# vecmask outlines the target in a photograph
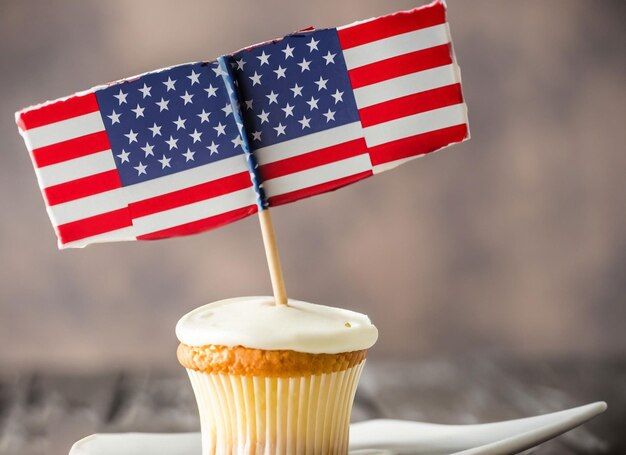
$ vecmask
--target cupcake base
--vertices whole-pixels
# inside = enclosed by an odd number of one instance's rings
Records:
[[[247,376],[225,373],[205,372],[187,368],[198,405],[201,423],[203,455],[224,454],[286,454],[347,454],[350,416],[356,388],[365,360],[346,369],[322,374],[285,377]]]

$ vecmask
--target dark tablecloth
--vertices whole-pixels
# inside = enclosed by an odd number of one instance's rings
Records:
[[[555,411],[599,400],[606,400],[610,406],[606,412],[585,425],[535,449],[536,454],[626,454],[626,359],[544,360],[512,358],[499,354],[473,354],[463,357],[408,360],[368,360],[357,394],[352,419],[358,421],[376,418],[393,418],[451,424],[468,424],[524,417]],[[136,431],[157,432],[199,431],[199,424],[192,392],[183,368],[171,372],[143,371],[123,371],[89,375],[50,374],[33,372],[19,373],[0,370],[0,455],[41,455],[66,454],[73,442],[91,433]]]

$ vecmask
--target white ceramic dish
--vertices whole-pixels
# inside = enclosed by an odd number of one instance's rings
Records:
[[[549,414],[502,422],[474,425],[445,425],[396,420],[374,420],[353,424],[350,429],[350,455],[389,455],[424,454],[489,455],[517,453],[553,438],[578,426],[604,411],[607,406],[603,401]],[[69,455],[201,455],[200,433],[165,434],[124,433],[122,434],[94,434],[75,443]]]

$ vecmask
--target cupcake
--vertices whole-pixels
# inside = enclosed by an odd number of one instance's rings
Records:
[[[200,307],[184,316],[177,324],[176,333],[180,343],[177,352],[178,359],[188,372],[198,405],[201,424],[203,455],[218,454],[347,454],[350,415],[357,384],[364,364],[367,351],[377,340],[377,330],[367,316],[351,311],[289,299],[289,305],[275,305],[273,297],[244,297],[219,301]]]

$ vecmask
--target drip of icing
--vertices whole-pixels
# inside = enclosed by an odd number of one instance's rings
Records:
[[[289,306],[275,305],[273,297],[240,297],[214,302],[195,309],[181,318],[176,327],[176,334],[180,342],[192,346],[218,345],[227,346],[241,346],[258,349],[271,350],[291,350],[308,353],[325,353],[332,354],[367,349],[377,341],[378,331],[366,315],[348,310],[315,304],[289,299]]]

